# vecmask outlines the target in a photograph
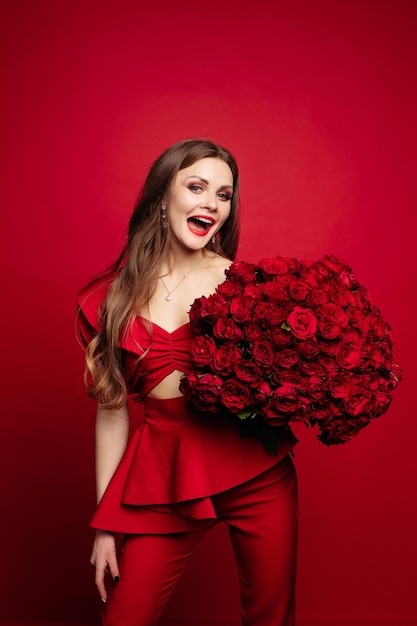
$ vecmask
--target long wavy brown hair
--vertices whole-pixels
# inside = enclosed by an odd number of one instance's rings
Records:
[[[110,409],[119,408],[127,402],[128,391],[123,374],[123,364],[119,346],[121,337],[130,330],[138,311],[146,310],[147,304],[155,291],[159,273],[160,260],[167,257],[171,248],[170,228],[163,228],[161,218],[161,205],[178,171],[188,167],[200,159],[209,157],[222,159],[232,170],[234,191],[231,202],[231,211],[214,243],[210,241],[206,248],[234,261],[236,255],[239,238],[238,204],[239,174],[236,161],[228,150],[206,139],[189,139],[174,144],[158,157],[150,169],[130,219],[126,241],[121,253],[112,265],[100,277],[109,283],[106,299],[100,307],[97,333],[86,347],[86,367],[85,380],[89,395],[98,399],[101,406]]]

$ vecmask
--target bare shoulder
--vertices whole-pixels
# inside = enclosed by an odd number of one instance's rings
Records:
[[[226,280],[225,270],[230,266],[232,262],[231,260],[216,254],[211,254],[195,273],[193,273],[193,277],[192,286],[189,282],[189,287],[194,299],[199,297],[202,295],[207,296],[215,292],[217,287]]]
[[[214,282],[216,283],[216,286],[222,282],[226,279],[225,271],[229,268],[232,263],[231,260],[219,255],[214,255],[209,262],[210,273],[212,274]]]
[[[209,265],[212,270],[224,274],[225,270],[229,268],[233,261],[225,257],[215,254],[209,258]]]

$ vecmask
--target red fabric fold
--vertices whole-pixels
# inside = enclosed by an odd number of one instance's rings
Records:
[[[171,532],[188,529],[193,522],[200,519],[215,519],[216,515],[210,497],[244,482],[265,471],[281,460],[298,441],[291,432],[282,431],[277,457],[266,451],[257,439],[250,437],[241,440],[236,425],[227,417],[196,414],[189,410],[184,397],[161,400],[147,397],[145,403],[145,422],[141,430],[135,433],[122,460],[105,493],[91,523],[96,528],[126,532]]]

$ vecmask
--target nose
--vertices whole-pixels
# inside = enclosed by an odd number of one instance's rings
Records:
[[[204,207],[212,211],[216,211],[218,207],[218,200],[217,193],[215,192],[211,192],[207,191],[206,195],[204,199],[204,204],[203,202]]]

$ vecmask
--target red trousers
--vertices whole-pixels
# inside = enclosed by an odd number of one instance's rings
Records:
[[[126,535],[122,547],[119,561],[120,581],[113,586],[103,613],[103,626],[155,626],[159,621],[167,601],[195,549],[206,532],[220,520],[227,524],[240,578],[242,626],[295,626],[294,596],[295,584],[298,510],[296,473],[290,456],[286,456],[283,460],[263,473],[244,483],[211,497],[218,520],[196,520],[194,530],[169,534],[144,534]]]

